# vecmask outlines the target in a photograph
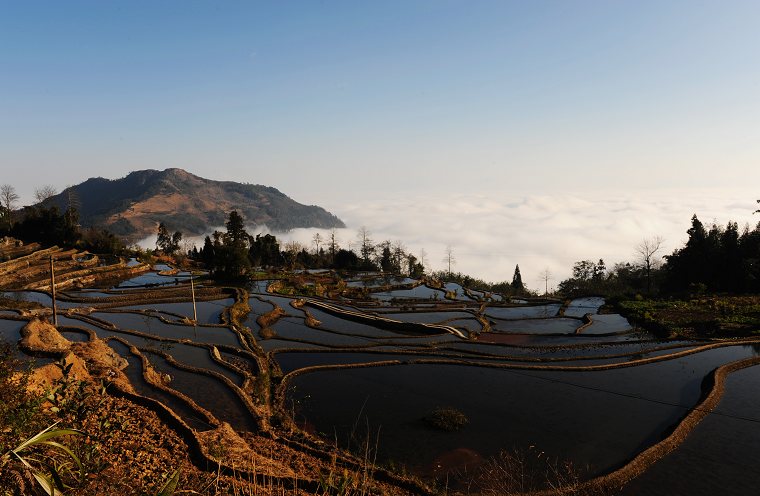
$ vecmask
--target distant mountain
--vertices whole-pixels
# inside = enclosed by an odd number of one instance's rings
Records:
[[[80,184],[66,189],[51,200],[64,210],[71,202],[78,205],[81,226],[105,228],[132,243],[156,233],[159,222],[164,222],[170,231],[178,230],[187,235],[200,235],[212,228],[223,226],[230,211],[237,210],[249,225],[265,225],[274,230],[285,230],[304,227],[332,228],[346,227],[340,219],[318,206],[308,206],[298,203],[273,187],[205,179],[176,168],[161,171],[147,170],[133,172],[121,179],[92,178]]]

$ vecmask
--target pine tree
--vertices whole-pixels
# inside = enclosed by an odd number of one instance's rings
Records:
[[[520,271],[519,264],[517,264],[515,269],[511,286],[514,291],[518,293],[524,292],[525,288],[522,280]]]

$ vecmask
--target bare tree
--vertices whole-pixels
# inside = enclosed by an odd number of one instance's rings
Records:
[[[329,241],[329,247],[331,259],[331,262],[334,262],[334,258],[336,253],[338,249],[338,241],[335,228],[332,228],[330,232]]]
[[[544,270],[540,272],[539,276],[539,280],[542,280],[545,284],[545,295],[548,295],[548,284],[549,280],[553,279],[553,275],[552,274],[548,268],[545,268]]]
[[[51,185],[45,185],[35,189],[34,195],[36,200],[38,204],[43,204],[58,193],[55,187]]]
[[[319,256],[320,246],[323,241],[323,239],[320,233],[318,232],[316,233],[315,233],[312,239],[312,241],[315,246],[315,254]]]
[[[658,266],[661,260],[656,255],[661,248],[664,240],[659,236],[655,236],[650,238],[645,238],[640,244],[636,246],[636,253],[638,257],[638,262],[645,271],[647,282],[647,294],[649,294],[651,290],[651,276],[652,270]]]
[[[365,226],[361,226],[358,231],[357,238],[359,238],[361,255],[366,266],[370,261],[372,255],[374,254],[375,248],[372,241],[370,232]]]
[[[0,188],[0,206],[2,206],[4,216],[9,230],[12,228],[12,214],[19,197],[12,185],[4,184]]]
[[[425,268],[427,263],[427,255],[428,255],[425,249],[423,247],[420,251],[419,262],[422,267],[423,267],[423,272]]]
[[[448,268],[448,275],[451,276],[451,266],[456,264],[456,259],[453,253],[453,248],[448,244],[445,251],[445,256],[443,262],[447,264]]]
[[[283,247],[283,251],[287,254],[291,267],[294,267],[298,254],[306,248],[298,241],[293,240],[285,243]]]

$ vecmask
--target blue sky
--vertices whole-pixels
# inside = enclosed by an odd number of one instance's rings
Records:
[[[202,176],[273,185],[302,202],[324,204],[340,212],[341,205],[364,199],[381,201],[404,195],[485,195],[499,198],[554,194],[638,193],[715,190],[752,197],[760,181],[760,6],[753,1],[438,1],[168,2],[0,2],[0,182],[13,184],[28,203],[36,186],[51,184],[60,188],[92,176],[121,177],[135,169],[181,167]]]

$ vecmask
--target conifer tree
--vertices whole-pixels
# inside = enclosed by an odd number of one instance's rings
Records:
[[[517,264],[514,273],[511,285],[512,289],[516,292],[520,293],[525,290],[524,284],[523,284],[519,267],[519,264]]]

